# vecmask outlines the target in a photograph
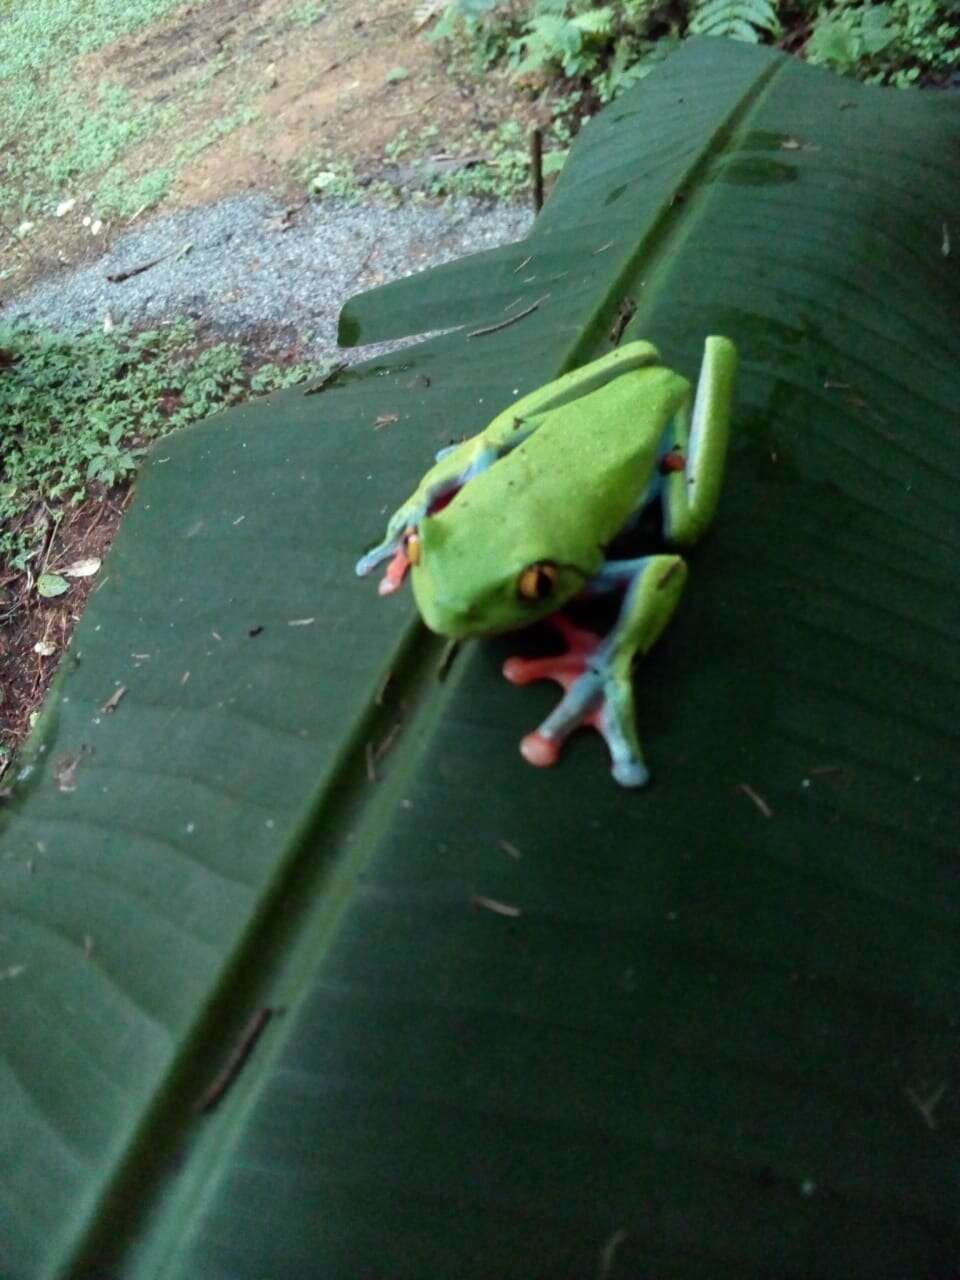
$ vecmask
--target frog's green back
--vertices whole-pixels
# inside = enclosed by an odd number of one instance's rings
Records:
[[[472,480],[436,519],[450,530],[451,538],[468,543],[475,555],[482,549],[503,561],[520,556],[521,566],[538,559],[551,559],[585,566],[599,563],[599,550],[613,540],[633,514],[652,474],[663,430],[691,389],[685,378],[660,366],[626,373],[599,390],[550,412],[542,426],[517,448]]]
[[[525,442],[471,480],[445,509],[422,522],[423,562],[414,575],[414,587],[422,614],[430,626],[431,607],[442,601],[444,610],[470,609],[483,622],[476,630],[495,630],[530,622],[530,606],[516,601],[516,579],[527,565],[546,560],[570,570],[568,597],[603,564],[603,550],[624,527],[638,507],[654,469],[664,428],[690,393],[688,381],[662,366],[628,372],[588,395],[550,411],[543,424]],[[548,612],[563,601],[554,598]]]

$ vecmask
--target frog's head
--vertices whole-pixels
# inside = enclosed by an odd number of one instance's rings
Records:
[[[549,554],[550,538],[541,536],[535,526],[519,530],[508,521],[471,520],[469,506],[459,498],[440,514],[423,518],[407,538],[406,549],[412,568],[412,586],[417,605],[426,626],[438,634],[458,638],[515,630],[531,624],[551,614],[582,590],[587,574],[575,565],[564,563]]]

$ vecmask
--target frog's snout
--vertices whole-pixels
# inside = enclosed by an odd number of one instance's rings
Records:
[[[428,628],[437,634],[456,639],[467,638],[483,630],[482,621],[479,609],[473,605],[464,606],[442,596],[417,601],[423,621]]]

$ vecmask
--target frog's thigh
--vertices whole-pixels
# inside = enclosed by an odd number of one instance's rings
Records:
[[[677,604],[686,576],[686,565],[679,556],[657,555],[639,560],[608,564],[600,575],[613,586],[618,578],[629,583],[619,617],[597,658],[606,669],[605,690],[601,727],[612,755],[614,776],[621,784],[629,786],[643,785],[648,776],[636,728],[632,668],[635,655],[647,653],[667,624]]]
[[[636,653],[646,653],[654,644],[674,612],[687,576],[686,562],[678,555],[653,555],[634,560],[608,562],[588,585],[593,589],[602,590],[626,586],[626,593],[617,620],[601,651],[604,660],[614,664],[624,661],[628,664]]]
[[[679,406],[674,422],[676,444],[686,456],[682,470],[670,469],[663,482],[664,531],[669,541],[679,546],[690,546],[699,539],[712,520],[719,501],[726,461],[736,360],[735,347],[726,339],[714,336],[707,339],[695,399],[691,405],[689,397]]]

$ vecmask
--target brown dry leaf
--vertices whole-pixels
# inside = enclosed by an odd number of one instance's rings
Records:
[[[88,557],[79,560],[60,571],[65,577],[78,578],[94,576],[99,570],[103,561],[98,557]]]

